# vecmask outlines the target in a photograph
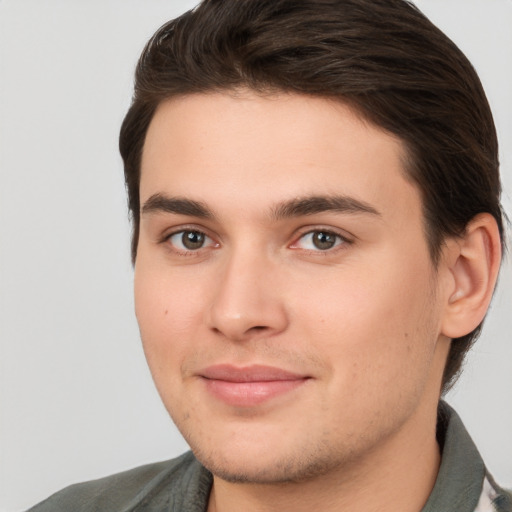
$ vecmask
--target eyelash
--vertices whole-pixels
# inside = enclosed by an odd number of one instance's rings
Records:
[[[293,243],[288,246],[290,249],[297,250],[301,249],[312,254],[328,254],[338,250],[345,246],[354,242],[345,236],[331,229],[324,229],[320,228],[310,229],[300,234]],[[213,238],[200,229],[191,227],[189,228],[182,228],[165,235],[160,242],[169,244],[176,253],[183,256],[194,256],[199,254],[203,250],[211,247],[216,248],[221,244],[214,241]],[[312,237],[316,234],[322,234],[326,237],[334,237],[334,246],[323,249],[319,248],[302,248],[298,246],[299,242],[309,236]],[[206,246],[204,244],[195,249],[189,248],[177,248],[176,241],[172,242],[173,237],[181,236],[181,243],[186,233],[198,235],[204,238],[205,241],[209,240]],[[314,240],[310,243],[314,244]]]

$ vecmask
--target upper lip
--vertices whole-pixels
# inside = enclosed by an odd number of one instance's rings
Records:
[[[300,380],[308,378],[308,376],[292,372],[276,367],[261,365],[255,365],[240,367],[228,364],[221,364],[208,367],[198,372],[201,377],[212,380],[220,380],[230,382],[263,382],[293,380]]]

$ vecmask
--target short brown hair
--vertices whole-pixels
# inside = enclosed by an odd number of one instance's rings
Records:
[[[284,91],[338,99],[356,109],[365,119],[398,136],[407,148],[406,174],[418,187],[422,195],[426,235],[433,262],[437,263],[444,238],[462,234],[470,220],[480,213],[487,212],[493,215],[503,236],[497,138],[491,112],[479,78],[469,61],[450,39],[436,27],[411,3],[405,0],[204,0],[199,6],[162,26],[146,45],[137,66],[133,101],[121,127],[120,146],[133,225],[132,258],[136,258],[140,216],[139,189],[141,156],[147,130],[156,109],[162,101],[174,96],[246,87],[261,92]],[[443,388],[447,389],[459,373],[464,356],[480,332],[481,325],[466,336],[453,340],[443,379]]]

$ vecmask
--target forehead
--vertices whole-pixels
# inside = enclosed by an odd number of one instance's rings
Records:
[[[394,210],[399,198],[404,208],[419,212],[419,195],[417,189],[406,178],[404,167],[405,150],[398,139],[364,120],[347,105],[327,99],[293,94],[260,95],[247,91],[236,93],[215,93],[191,95],[168,100],[158,107],[147,133],[141,164],[141,204],[154,194],[167,192],[175,196],[187,196],[223,208],[246,210],[251,206],[262,209],[265,205],[304,196],[341,194],[376,205],[376,209]]]

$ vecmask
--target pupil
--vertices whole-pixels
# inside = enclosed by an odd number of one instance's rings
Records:
[[[332,248],[336,242],[336,235],[326,232],[316,232],[313,237],[313,243],[316,248],[324,250]]]
[[[196,231],[185,231],[182,236],[182,242],[184,246],[188,249],[192,250],[201,248],[204,243],[204,234]]]

